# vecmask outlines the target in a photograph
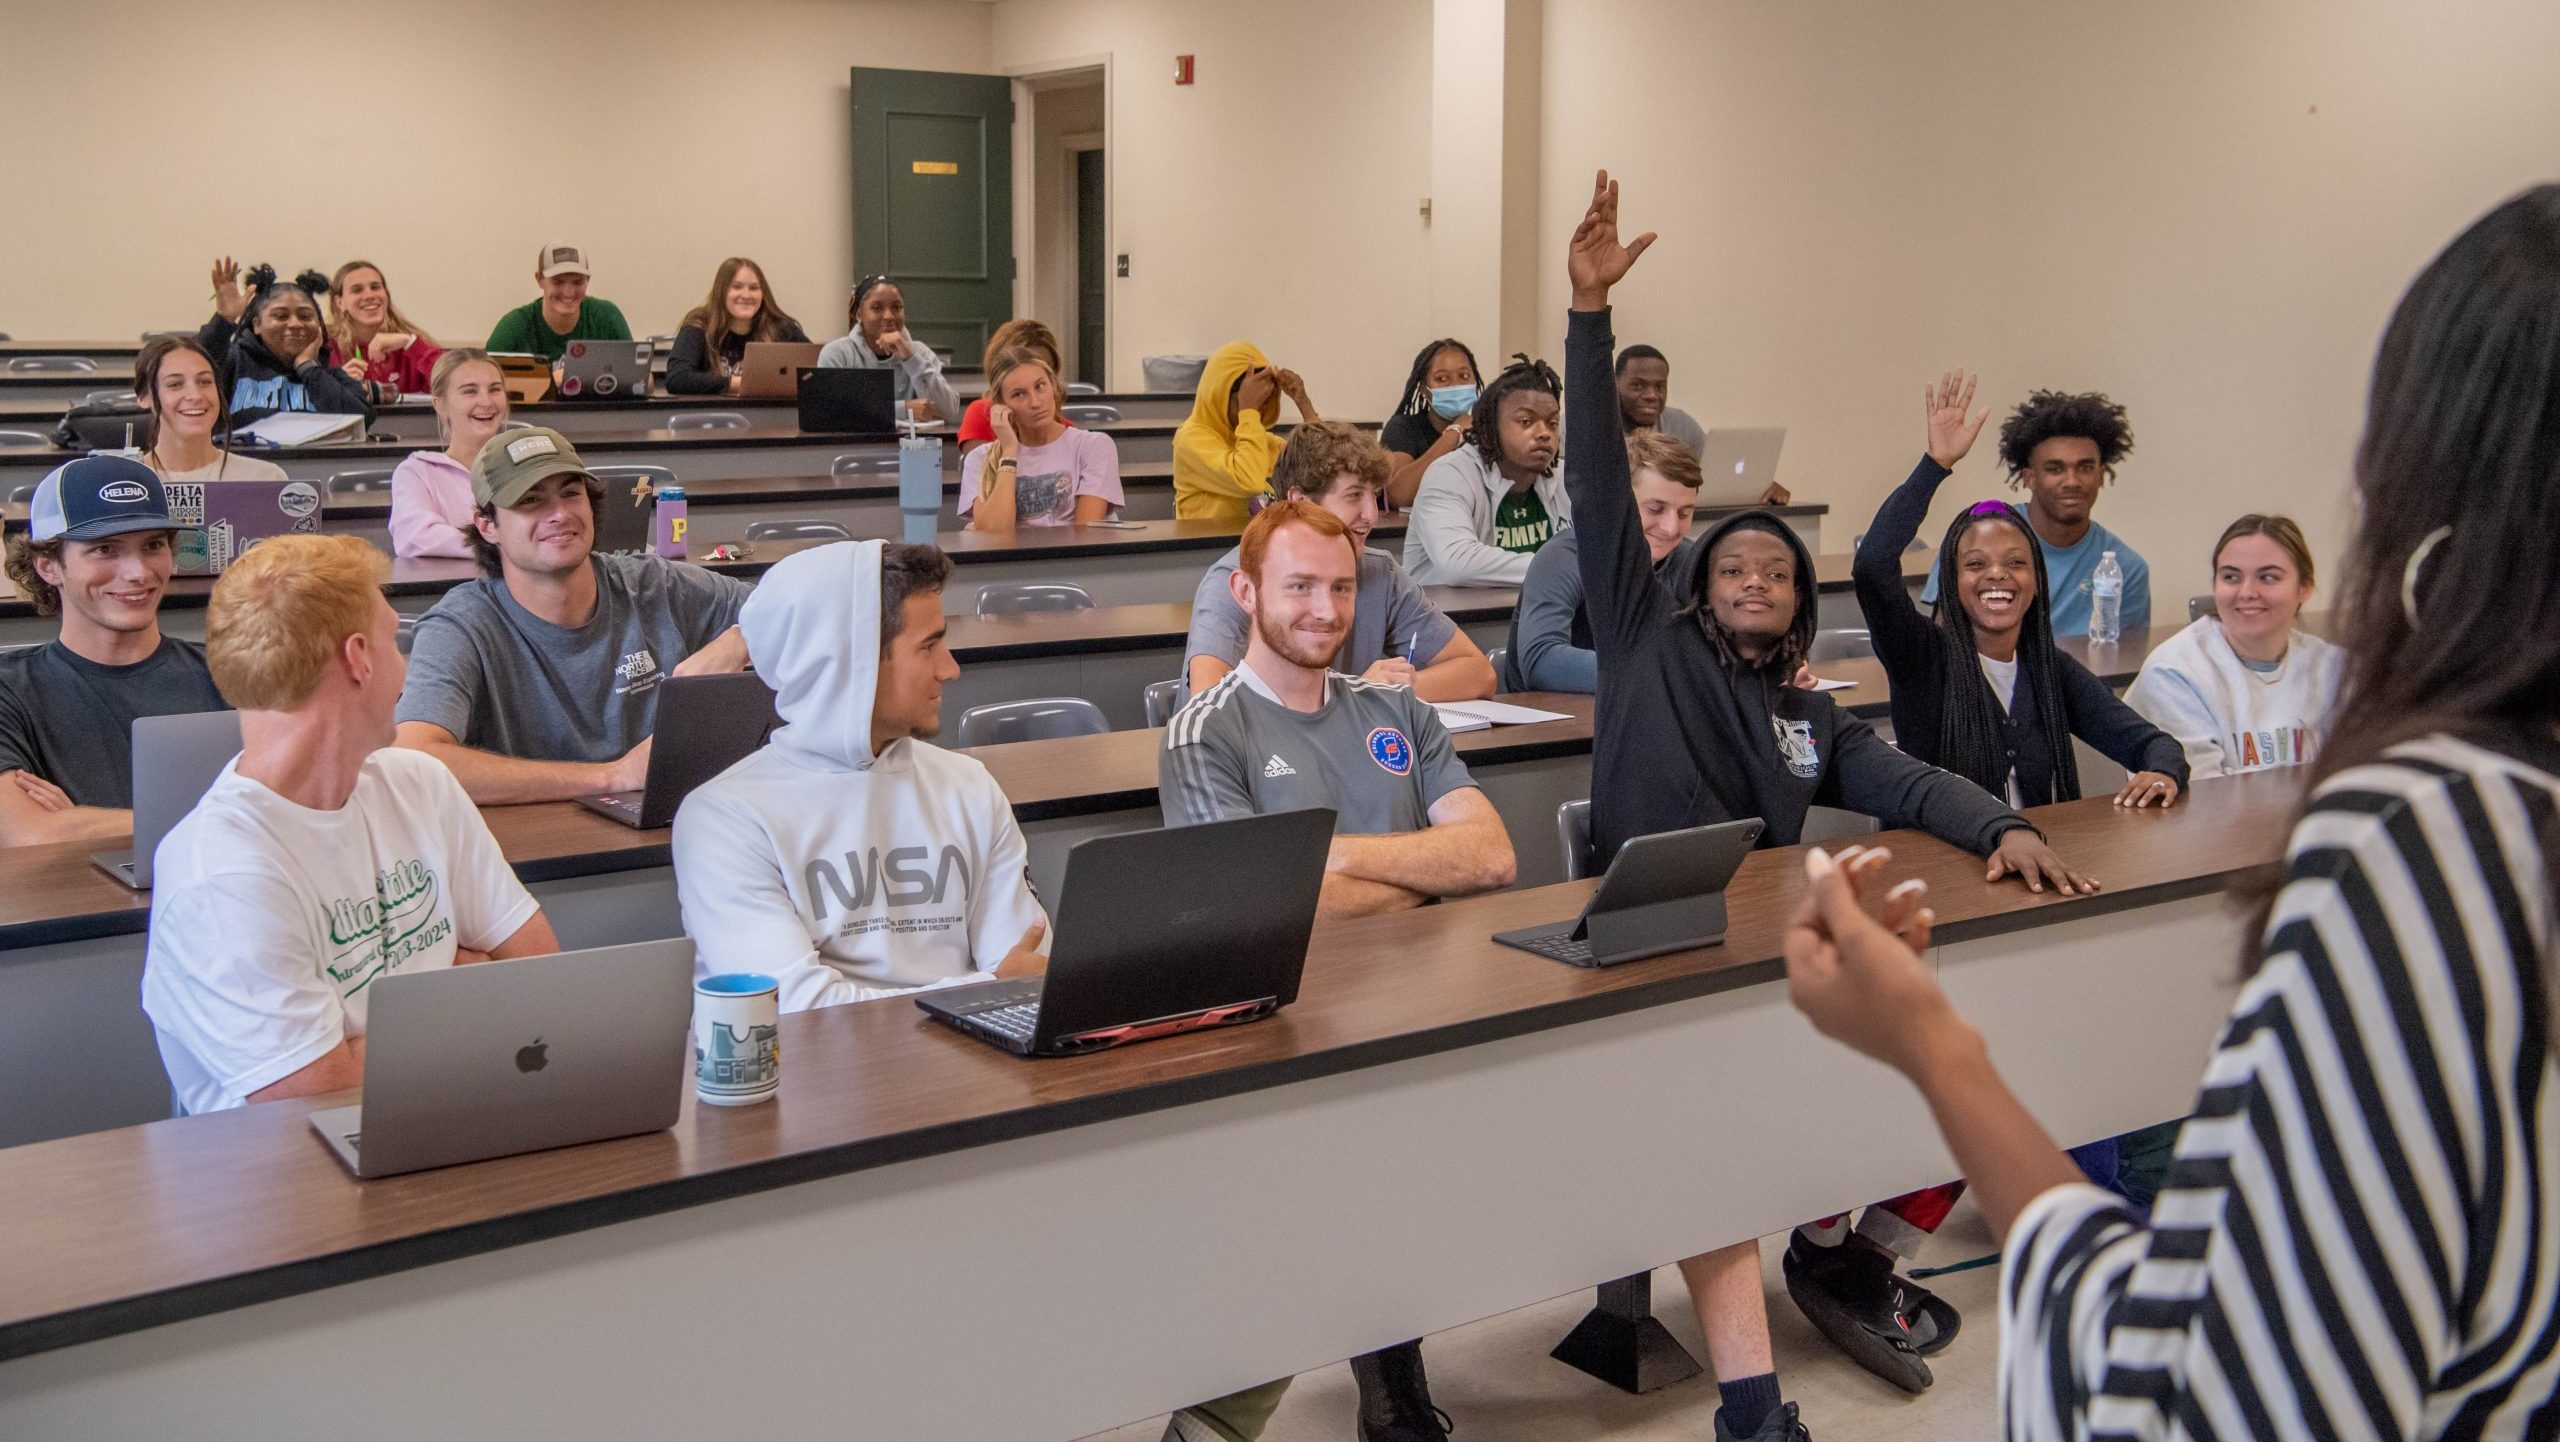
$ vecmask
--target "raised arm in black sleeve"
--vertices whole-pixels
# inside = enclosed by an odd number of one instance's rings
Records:
[[[1569,310],[1564,374],[1565,476],[1578,542],[1585,611],[1596,653],[1603,658],[1636,645],[1660,625],[1668,600],[1657,584],[1632,490],[1611,363],[1614,345],[1610,311]]]
[[[1884,742],[1863,720],[1843,714],[1833,742],[1833,757],[1815,802],[1876,817],[1886,829],[1913,828],[1987,857],[2007,831],[2032,824],[1992,795],[1955,774],[1920,761]]]

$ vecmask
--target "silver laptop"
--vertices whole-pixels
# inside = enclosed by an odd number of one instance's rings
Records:
[[[651,346],[643,341],[574,340],[567,344],[563,357],[559,393],[564,400],[576,400],[645,397],[649,391]]]
[[[312,1125],[356,1177],[374,1178],[666,1129],[677,1120],[691,1063],[690,1027],[694,958],[691,940],[673,939],[386,976],[372,984],[366,1032],[364,1102],[311,1113]]]
[[[1703,480],[1698,500],[1700,510],[1759,506],[1774,480],[1786,429],[1780,428],[1719,428],[1707,430],[1699,457]]]
[[[148,890],[152,885],[154,854],[159,843],[193,808],[243,746],[237,712],[223,711],[136,718],[131,737],[133,849],[93,853],[93,862],[131,890]]]

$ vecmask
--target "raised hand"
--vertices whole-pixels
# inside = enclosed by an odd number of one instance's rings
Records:
[[[1619,188],[1604,169],[1597,172],[1593,197],[1569,244],[1568,269],[1575,310],[1596,310],[1606,307],[1609,289],[1627,274],[1636,260],[1657,238],[1654,232],[1646,232],[1630,242],[1621,242],[1618,225]]]
[[[211,274],[216,312],[227,321],[238,321],[247,308],[248,298],[239,285],[241,267],[235,259],[225,256],[217,259],[212,265]]]
[[[1924,408],[1927,432],[1927,454],[1941,466],[1951,470],[1966,456],[1988,418],[1988,407],[1968,417],[1979,378],[1959,368],[1945,373],[1935,385],[1924,385]]]

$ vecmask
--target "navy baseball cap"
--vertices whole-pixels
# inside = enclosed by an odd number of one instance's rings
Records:
[[[39,543],[61,540],[83,541],[132,532],[176,529],[160,479],[150,468],[126,456],[95,454],[68,461],[43,478],[29,507],[30,537]]]

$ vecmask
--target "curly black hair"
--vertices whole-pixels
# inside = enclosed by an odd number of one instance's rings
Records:
[[[1999,457],[2013,477],[2024,473],[2037,446],[2058,436],[2088,439],[2098,447],[2101,465],[2110,471],[2133,449],[2134,442],[2125,407],[2102,393],[2071,393],[2036,390],[2003,423],[1999,433]]]
[[[1468,441],[1488,464],[1502,465],[1499,418],[1504,400],[1512,393],[1526,389],[1541,391],[1561,401],[1561,381],[1556,371],[1544,361],[1532,359],[1524,353],[1515,353],[1509,365],[1481,388],[1472,415]]]

